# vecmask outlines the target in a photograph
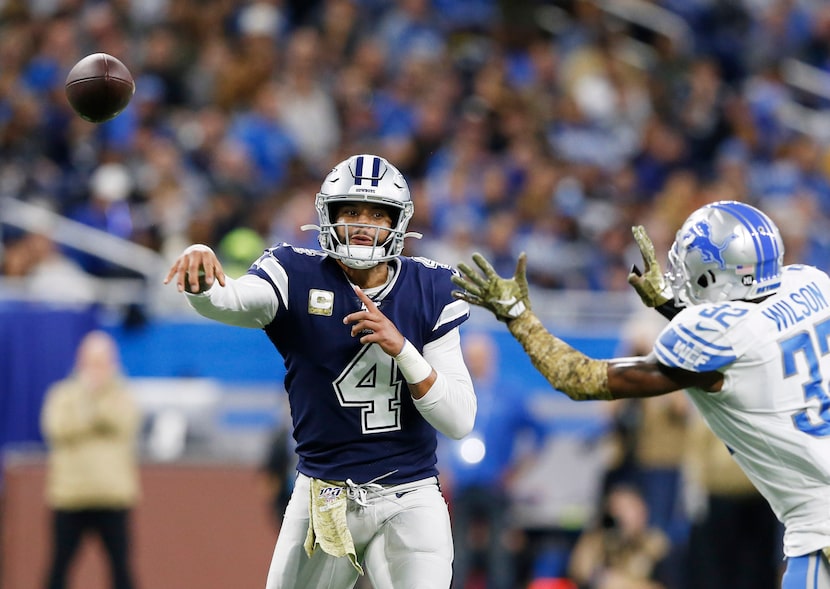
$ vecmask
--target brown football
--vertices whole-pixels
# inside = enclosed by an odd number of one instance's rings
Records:
[[[135,91],[135,82],[128,68],[116,58],[106,53],[95,53],[82,58],[70,71],[66,79],[65,88],[67,100],[74,110],[85,120],[95,123],[105,122],[115,117],[127,107]]]

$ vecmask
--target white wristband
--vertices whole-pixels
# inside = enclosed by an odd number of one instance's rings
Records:
[[[409,340],[405,340],[404,346],[399,354],[394,358],[397,363],[399,369],[407,382],[411,384],[419,383],[429,377],[432,372],[433,368],[423,357]]]

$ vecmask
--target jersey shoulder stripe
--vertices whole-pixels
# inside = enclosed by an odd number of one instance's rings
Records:
[[[658,361],[666,366],[697,372],[715,371],[729,365],[737,359],[738,354],[729,338],[727,323],[712,319],[711,305],[699,305],[685,310],[673,318],[660,335],[653,349]],[[736,311],[735,314],[742,315],[743,311]]]
[[[709,339],[717,332],[711,328],[705,326],[699,321],[693,328],[682,324],[677,326],[677,331],[684,335],[688,339],[693,341],[702,346],[717,352],[723,352],[731,350],[731,346],[717,344]]]
[[[715,371],[736,361],[737,355],[731,352],[731,348],[720,346],[708,346],[704,344],[700,340],[681,330],[664,332],[654,349],[659,363],[670,367],[679,368],[696,372],[702,372]]]
[[[452,323],[458,319],[462,318],[466,319],[470,313],[469,304],[465,301],[457,300],[450,303],[444,307],[438,320],[433,329],[433,330],[437,330],[443,325]]]
[[[315,260],[319,261],[327,257],[326,252],[305,248],[299,248],[286,243],[281,243],[266,250],[250,267],[247,272],[264,279],[270,283],[279,297],[283,307],[287,309],[289,305],[289,271],[295,261],[307,264]]]
[[[452,267],[423,257],[399,257],[401,271],[399,279],[405,291],[410,292],[410,297],[418,296],[425,307],[425,312],[433,317],[432,335],[428,341],[436,340],[468,319],[470,314],[469,305],[464,301],[456,299],[451,295],[456,286],[451,282],[451,277],[455,271]]]
[[[280,298],[283,304],[287,309],[288,303],[288,275],[282,266],[272,254],[270,249],[256,261],[252,265],[248,272],[262,277],[263,275],[273,286]]]

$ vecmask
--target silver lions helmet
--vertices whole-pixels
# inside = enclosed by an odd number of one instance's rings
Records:
[[[303,225],[302,230],[315,229],[319,231],[318,239],[322,249],[352,269],[366,269],[399,256],[403,250],[405,237],[422,237],[418,232],[405,232],[414,210],[408,185],[402,174],[384,158],[373,155],[364,154],[353,156],[336,165],[324,180],[315,200],[320,225]],[[375,242],[371,245],[355,245],[341,241],[336,229],[343,228],[342,235],[348,236],[351,228],[376,226],[353,223],[337,223],[334,216],[338,205],[347,202],[369,203],[385,207],[392,212],[393,223],[388,236],[382,243],[378,242],[379,232],[375,232]]]
[[[779,230],[768,216],[754,207],[737,201],[722,201],[709,204],[692,213],[677,233],[669,254],[669,267],[667,274],[677,304],[683,306],[730,300],[753,300],[773,294],[780,288],[784,251],[784,246]]]

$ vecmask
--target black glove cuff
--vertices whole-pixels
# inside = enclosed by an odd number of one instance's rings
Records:
[[[670,320],[680,312],[683,308],[675,304],[673,299],[670,300],[654,308],[661,314],[661,315]]]

